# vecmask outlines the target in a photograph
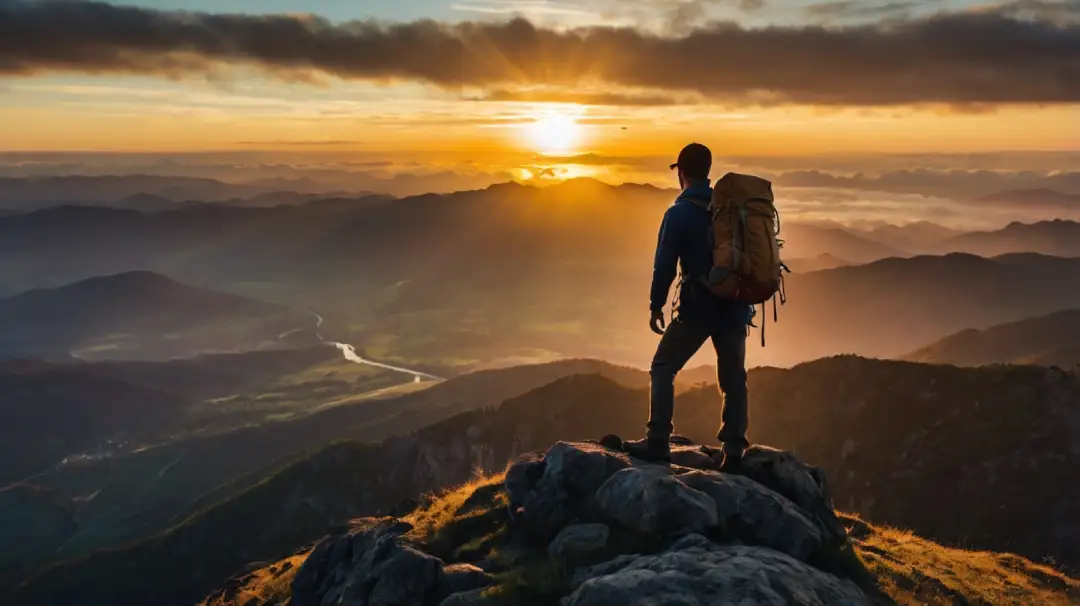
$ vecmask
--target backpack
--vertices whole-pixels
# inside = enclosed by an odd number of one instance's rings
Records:
[[[780,217],[775,207],[771,182],[754,176],[728,173],[716,183],[709,209],[712,219],[713,243],[713,267],[708,276],[702,278],[714,296],[751,305],[764,304],[773,298],[775,319],[777,294],[782,304],[787,301],[783,288],[783,272],[788,270],[781,260],[780,253],[783,242],[779,237]],[[764,344],[764,321],[762,321],[762,340]]]

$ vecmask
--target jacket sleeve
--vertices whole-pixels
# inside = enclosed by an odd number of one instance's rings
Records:
[[[677,274],[678,253],[680,242],[680,232],[676,213],[673,206],[665,214],[660,228],[654,261],[653,274],[650,295],[650,311],[662,310],[667,301],[670,288]]]

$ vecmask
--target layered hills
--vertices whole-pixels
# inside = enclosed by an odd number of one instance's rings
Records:
[[[420,361],[461,370],[475,369],[494,359],[543,361],[563,357],[595,357],[642,365],[641,352],[650,349],[649,333],[641,331],[641,303],[651,276],[651,259],[660,217],[673,198],[670,191],[639,185],[611,186],[588,180],[574,180],[544,188],[506,183],[480,190],[392,199],[384,197],[339,198],[264,209],[212,204],[155,212],[83,207],[60,207],[0,217],[0,258],[19,261],[0,265],[0,289],[11,291],[70,283],[98,275],[149,269],[182,281],[319,311],[334,338],[362,345],[367,356],[405,363]],[[785,255],[793,261],[789,304],[769,348],[750,352],[755,364],[787,365],[837,353],[896,357],[963,329],[976,329],[1079,306],[1069,287],[1076,262],[1028,254],[1027,250],[1068,257],[1075,224],[1066,221],[1011,225],[995,232],[961,234],[926,223],[861,228],[784,221]],[[944,254],[956,250],[993,256],[985,259]],[[880,322],[899,313],[902,321]]]
[[[1080,310],[1065,310],[1044,316],[998,325],[982,330],[970,329],[958,332],[908,354],[905,359],[921,362],[954,364],[961,366],[977,366],[991,364],[1033,364],[1071,369],[1080,364]]]
[[[414,384],[408,376],[346,361],[334,347],[307,350],[246,353],[161,362],[110,362],[69,365],[9,362],[9,372],[0,376],[0,384],[24,387],[0,397],[8,421],[0,435],[6,448],[2,484],[21,480],[18,489],[6,493],[7,503],[24,523],[41,523],[55,530],[25,539],[0,557],[0,571],[13,578],[44,562],[75,557],[158,533],[206,506],[251,488],[289,460],[343,439],[378,441],[395,434],[410,432],[468,409],[490,407],[564,376],[580,373],[599,374],[639,389],[648,384],[645,372],[585,359],[478,372],[437,383]],[[31,516],[42,493],[63,506],[67,519]],[[99,384],[115,386],[110,390],[95,388]]]
[[[751,373],[754,441],[786,444],[804,460],[822,466],[837,507],[882,524],[908,528],[946,545],[1009,551],[1071,567],[1077,566],[1077,499],[1070,479],[1077,473],[1075,406],[1080,388],[1074,374],[1037,367],[958,368],[840,357],[802,365],[791,370],[765,369]],[[580,439],[612,432],[636,436],[646,415],[647,394],[594,376],[576,376],[542,387],[493,409],[469,411],[377,445],[344,442],[296,460],[256,484],[214,502],[162,534],[121,549],[98,553],[42,571],[14,594],[28,603],[59,603],[76,594],[87,604],[140,601],[150,596],[179,604],[198,600],[247,562],[282,558],[356,516],[408,511],[411,498],[467,481],[478,469],[497,472],[514,456],[565,439]],[[714,390],[706,389],[685,393],[678,401],[676,427],[694,440],[708,442],[720,416]],[[986,507],[986,494],[993,494],[1001,507]],[[950,486],[949,499],[940,499],[940,486]]]

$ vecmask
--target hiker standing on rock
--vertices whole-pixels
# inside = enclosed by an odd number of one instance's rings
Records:
[[[717,437],[723,444],[725,470],[739,466],[747,443],[748,414],[746,356],[747,327],[754,316],[753,304],[770,298],[781,288],[779,250],[775,230],[778,218],[772,206],[771,186],[767,181],[743,175],[727,174],[717,185],[717,197],[710,186],[711,150],[694,142],[683,149],[671,169],[676,170],[682,192],[664,215],[658,238],[650,296],[650,328],[662,336],[652,361],[650,413],[646,439],[624,442],[624,449],[633,456],[652,461],[670,461],[670,440],[673,430],[675,376],[710,338],[717,354],[717,379],[724,398],[722,425]],[[682,270],[677,293],[672,305],[672,321],[665,331],[664,307],[678,270]]]

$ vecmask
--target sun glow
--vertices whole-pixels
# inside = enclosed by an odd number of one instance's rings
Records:
[[[567,112],[560,111],[539,115],[530,123],[526,127],[526,134],[530,144],[536,152],[549,155],[566,154],[575,152],[580,141],[582,128],[574,114]]]

